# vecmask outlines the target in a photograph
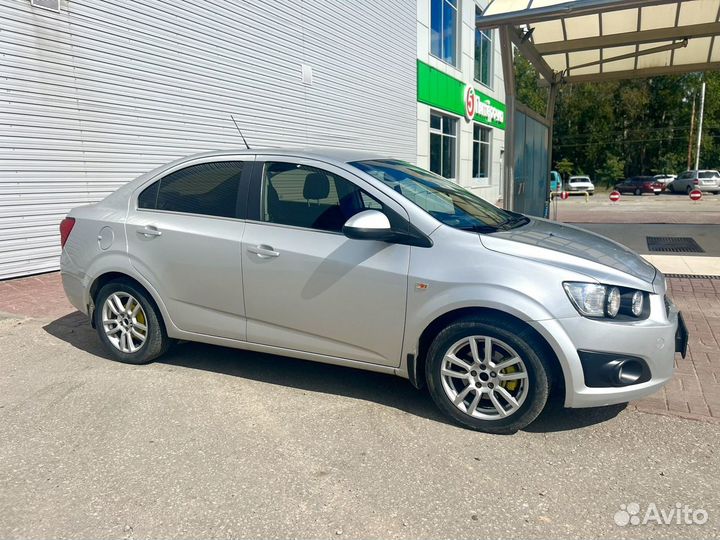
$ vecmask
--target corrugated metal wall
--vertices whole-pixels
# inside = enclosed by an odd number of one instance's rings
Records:
[[[139,174],[176,157],[202,150],[243,146],[229,115],[234,114],[251,146],[316,145],[353,147],[383,151],[414,162],[416,157],[416,9],[413,1],[354,0],[252,1],[61,0],[61,13],[31,7],[30,0],[0,0],[0,279],[58,268],[58,223],[70,207],[96,201]],[[301,63],[313,67],[313,85],[301,83]]]

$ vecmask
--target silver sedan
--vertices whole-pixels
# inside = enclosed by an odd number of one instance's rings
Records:
[[[655,392],[672,377],[676,349],[684,354],[687,338],[681,316],[666,296],[665,277],[635,253],[610,240],[579,229],[499,209],[456,184],[404,161],[351,151],[248,150],[205,153],[174,161],[131,181],[103,201],[72,210],[61,225],[63,285],[71,303],[88,316],[109,353],[119,361],[141,365],[162,356],[176,340],[190,340],[399,375],[419,388],[425,386],[440,409],[456,422],[473,429],[505,434],[533,422],[553,392],[569,407],[588,407],[628,401]]]

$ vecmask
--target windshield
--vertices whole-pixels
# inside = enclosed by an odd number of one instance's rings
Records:
[[[524,216],[498,208],[458,185],[442,177],[406,162],[398,160],[383,159],[354,162],[352,165],[374,177],[396,191],[444,224],[458,229],[485,232],[516,227],[529,222]]]

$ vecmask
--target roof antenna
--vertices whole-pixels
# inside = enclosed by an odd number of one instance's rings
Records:
[[[232,114],[231,113],[231,118],[243,141],[247,149],[250,150],[250,148],[247,142],[238,125]]]

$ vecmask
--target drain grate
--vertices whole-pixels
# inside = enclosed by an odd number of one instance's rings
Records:
[[[654,252],[667,252],[690,253],[704,253],[704,251],[696,241],[690,237],[652,237],[648,236],[646,238],[649,251]]]

